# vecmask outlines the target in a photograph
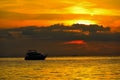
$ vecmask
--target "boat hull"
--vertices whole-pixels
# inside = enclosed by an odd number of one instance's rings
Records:
[[[27,56],[26,55],[25,60],[45,60],[46,56]]]

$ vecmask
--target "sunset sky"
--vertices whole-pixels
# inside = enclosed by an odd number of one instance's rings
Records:
[[[97,24],[107,26],[111,26],[109,27],[115,28],[120,26],[120,8],[119,3],[120,5],[120,0],[99,0],[101,1],[95,0],[57,0],[51,0],[47,1],[43,0],[0,0],[0,28],[4,28],[17,27],[33,25],[38,26],[44,26],[53,24],[58,23],[63,23],[67,25],[70,25],[74,23],[91,24]]]
[[[50,55],[50,56],[67,55],[120,55],[120,50],[119,52],[120,44],[120,0],[46,0],[0,0],[0,50],[1,54],[0,56],[24,56],[25,51],[29,49],[36,49],[44,52]],[[93,25],[96,24],[98,25]]]

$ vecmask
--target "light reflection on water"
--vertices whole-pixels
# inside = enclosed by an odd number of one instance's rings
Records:
[[[0,58],[0,80],[120,80],[120,57],[50,57],[52,58],[48,58],[44,61],[38,61],[40,60],[34,61],[26,61],[22,58]]]

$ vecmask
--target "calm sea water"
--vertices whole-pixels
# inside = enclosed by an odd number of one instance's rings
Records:
[[[36,60],[38,61],[25,61],[24,58],[0,58],[0,80],[120,80],[120,57],[51,57],[50,59],[50,57],[43,61]]]

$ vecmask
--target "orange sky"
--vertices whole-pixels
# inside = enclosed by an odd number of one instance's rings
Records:
[[[112,27],[113,29],[119,27],[120,25],[120,8],[119,3],[120,5],[120,0],[100,0],[58,0],[47,0],[49,1],[41,0],[13,0],[15,1],[9,0],[0,0],[0,28],[3,28],[18,27],[32,25],[38,26],[43,25],[43,26],[58,23],[63,23],[67,25],[70,25],[74,23],[92,24],[98,24]]]

